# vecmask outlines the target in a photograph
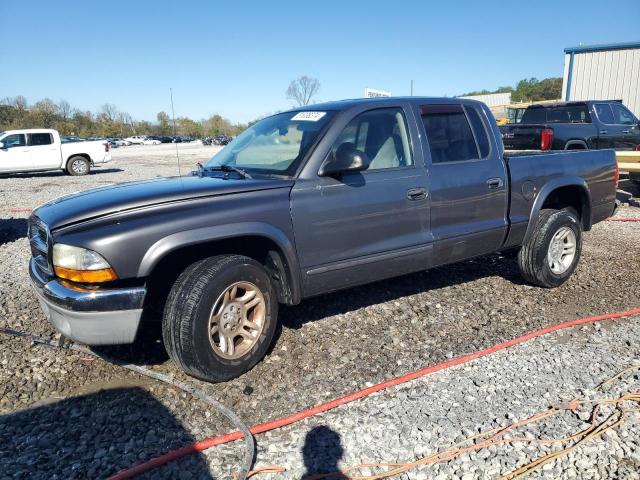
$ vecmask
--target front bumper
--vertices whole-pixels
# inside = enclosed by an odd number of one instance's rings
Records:
[[[90,345],[103,345],[132,343],[135,339],[142,313],[142,308],[146,291],[145,287],[136,287],[113,289],[88,289],[76,286],[57,279],[47,279],[41,273],[34,260],[31,259],[29,270],[32,284],[44,314],[63,335],[73,340]]]

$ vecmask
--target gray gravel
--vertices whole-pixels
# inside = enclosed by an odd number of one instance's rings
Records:
[[[305,474],[324,473],[362,463],[414,461],[480,432],[502,427],[544,410],[549,406],[564,403],[576,398],[592,399],[615,398],[627,392],[640,392],[640,316],[607,324],[579,327],[543,337],[475,361],[427,376],[311,418],[300,423],[258,436],[258,461],[255,468],[273,465],[285,466],[288,471],[280,478],[300,478]],[[640,479],[640,413],[635,413],[623,425],[534,473],[528,478],[569,479],[579,478],[624,479]],[[452,479],[497,478],[543,455],[559,449],[535,444],[516,443],[502,446],[492,446],[445,463],[417,468],[398,478],[425,479]],[[556,416],[517,431],[518,435],[533,438],[561,438],[587,427],[590,408]],[[237,445],[225,445],[207,451],[208,462],[222,476],[231,475],[229,460],[238,454]],[[609,377],[634,364],[639,368],[599,391],[594,388]],[[602,412],[608,415],[613,409],[605,408]],[[362,475],[376,472],[364,469]]]
[[[150,330],[143,344],[106,350],[110,354],[169,373],[184,381],[191,381],[234,410],[249,424],[276,418],[379,381],[483,347],[562,320],[640,306],[640,273],[637,241],[640,224],[601,223],[585,236],[582,260],[573,278],[557,290],[543,290],[522,283],[514,261],[494,255],[313,299],[295,307],[281,309],[282,329],[269,356],[249,373],[234,381],[210,386],[186,377],[168,361],[156,331]],[[100,361],[89,362],[72,353],[54,351],[0,335],[0,415],[43,403],[36,418],[45,426],[61,416],[67,402],[77,395],[87,394],[98,403],[115,388],[133,388],[149,397],[149,404],[156,405],[158,417],[173,418],[180,429],[162,428],[140,444],[138,431],[129,428],[128,418],[119,415],[118,394],[96,411],[97,418],[82,417],[81,425],[90,432],[104,431],[114,450],[95,460],[103,477],[131,459],[122,455],[125,449],[141,460],[172,445],[181,445],[185,435],[197,439],[221,433],[229,428],[223,419],[181,393],[148,381]],[[25,174],[0,177],[0,325],[48,336],[56,334],[41,314],[28,282],[26,268],[30,250],[25,236],[27,212],[13,210],[32,208],[59,195],[106,184],[177,173],[173,144],[154,147],[131,147],[114,150],[114,163],[87,177],[71,177],[56,173]],[[66,477],[71,464],[80,464],[79,476],[87,474],[90,462],[61,454],[54,448],[41,454],[46,478],[56,474]],[[192,168],[196,161],[205,161],[214,151],[214,147],[180,146],[183,172]],[[169,478],[198,468],[196,457],[160,471],[160,478]],[[60,422],[54,430],[56,438],[67,439],[68,431],[78,431],[78,424]],[[105,417],[125,435],[117,437],[102,426]],[[640,208],[622,207],[618,216],[640,216]],[[94,455],[99,447],[86,443],[86,455]],[[145,405],[141,414],[154,409]],[[0,418],[0,436],[5,426]],[[47,464],[51,455],[59,459]]]

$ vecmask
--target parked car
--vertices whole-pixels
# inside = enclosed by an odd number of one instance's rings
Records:
[[[526,149],[555,150],[584,149],[598,149],[613,148],[619,150],[640,150],[640,122],[620,101],[597,101],[561,102],[531,105],[524,111],[520,123],[506,125],[501,127],[505,149]]]
[[[212,143],[215,145],[222,145],[222,146],[226,145],[232,141],[233,139],[232,137],[222,134],[223,135],[218,135],[213,138]]]
[[[77,136],[64,136],[62,137],[61,138],[61,143],[68,143],[81,142],[86,140]]]
[[[171,143],[173,142],[173,138],[169,136],[162,136],[158,139],[160,139],[161,143]]]
[[[191,375],[209,381],[224,381],[248,371],[267,353],[276,329],[279,304],[294,305],[309,297],[492,253],[519,249],[518,264],[525,281],[544,287],[557,287],[569,279],[580,258],[583,232],[614,213],[618,178],[614,150],[504,154],[500,132],[489,109],[480,102],[465,99],[412,97],[367,99],[318,104],[270,116],[251,126],[191,176],[149,180],[93,190],[55,200],[36,209],[30,217],[31,278],[46,315],[65,336],[92,345],[134,342],[141,318],[161,321],[165,347],[178,366]]]
[[[136,136],[132,136],[125,138],[125,141],[129,143],[131,146],[131,144],[135,144],[142,145],[146,139],[146,136],[140,136],[134,135]]]
[[[110,138],[109,140],[109,143],[111,146],[118,147],[129,145],[131,144],[127,142],[121,138],[116,138],[118,137],[114,138]]]
[[[109,144],[105,141],[89,141],[62,143],[58,131],[50,129],[26,129],[22,130],[12,130],[0,133],[0,173],[57,170],[63,170],[72,175],[85,175],[89,173],[92,166],[101,165],[110,161]]]
[[[147,145],[158,145],[162,143],[160,140],[152,138],[145,138],[147,139],[143,140],[142,144]]]

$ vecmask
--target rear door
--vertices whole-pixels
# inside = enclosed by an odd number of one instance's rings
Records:
[[[313,177],[299,179],[291,192],[291,211],[298,254],[303,272],[306,296],[428,268],[431,248],[429,233],[429,202],[427,177],[422,165],[422,155],[413,148],[418,136],[415,121],[407,121],[411,112],[400,106],[369,109],[351,119],[338,132],[327,155],[332,155],[343,144],[348,143],[365,153],[372,162],[366,171],[345,173],[335,177],[319,177],[314,172]]]
[[[0,150],[0,172],[5,172],[31,170],[33,168],[32,164],[32,160],[30,156],[30,149],[27,144],[26,135],[22,133],[17,133],[6,136],[0,140],[5,145]]]
[[[49,132],[37,132],[28,134],[28,144],[30,149],[29,154],[31,158],[33,166],[37,169],[54,168],[59,167],[61,162],[59,146],[54,143],[53,135]]]
[[[424,144],[425,157],[429,160],[431,204],[431,230],[435,240],[434,262],[440,264],[463,259],[496,251],[503,243],[507,228],[507,204],[508,200],[506,168],[497,145],[485,110],[481,106],[453,104],[431,104],[421,106],[419,112],[426,137]]]

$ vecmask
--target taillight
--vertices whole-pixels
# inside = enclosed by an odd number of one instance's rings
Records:
[[[636,144],[635,151],[640,151],[640,144],[638,144],[637,146]]]
[[[109,144],[107,143],[104,144],[105,152],[109,152]]]
[[[541,141],[540,150],[550,150],[552,145],[553,139],[553,130],[551,129],[543,129],[541,132]]]
[[[619,166],[617,156],[616,157],[615,162],[614,181],[615,188],[616,190],[618,189],[619,179]]]

